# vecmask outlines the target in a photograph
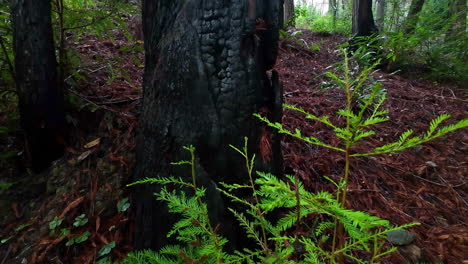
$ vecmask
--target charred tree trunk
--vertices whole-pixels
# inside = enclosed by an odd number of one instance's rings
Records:
[[[356,36],[367,36],[371,35],[376,32],[377,32],[377,28],[374,21],[372,10],[372,0],[353,0],[353,12],[352,29],[352,33]]]
[[[51,8],[50,1],[44,0],[39,1],[23,0],[13,0],[12,5],[12,18],[14,33],[14,44],[16,75],[16,83],[19,99],[19,105],[21,120],[21,124],[25,134],[26,148],[33,170],[38,172],[48,167],[52,161],[62,155],[64,145],[62,132],[64,124],[63,92],[58,85],[57,78],[57,65],[54,48],[51,21]]]
[[[407,34],[411,34],[414,33],[414,32],[419,20],[419,14],[421,11],[423,7],[425,0],[412,0],[408,13],[403,31],[403,32]]]
[[[233,226],[225,223],[224,210],[223,201],[215,188],[217,182],[241,182],[246,180],[245,163],[240,155],[228,147],[230,143],[241,147],[245,136],[249,137],[249,149],[251,154],[257,153],[258,160],[257,168],[278,173],[282,167],[279,143],[279,137],[252,117],[252,113],[263,112],[276,122],[281,122],[282,93],[277,74],[274,70],[270,78],[267,71],[275,65],[282,11],[281,1],[275,0],[224,1],[204,0],[174,1],[161,1],[145,0],[143,4],[143,29],[145,40],[146,61],[144,77],[144,97],[137,138],[137,162],[134,175],[135,180],[147,177],[188,175],[188,169],[171,166],[170,162],[186,159],[188,154],[181,148],[186,145],[195,145],[197,152],[197,181],[207,188],[207,201],[211,219],[220,224],[222,233],[227,234],[231,241],[235,240]],[[167,243],[166,235],[171,223],[170,216],[162,203],[157,203],[152,194],[158,186],[142,186],[135,189],[134,201],[136,210],[135,239],[137,248],[159,248]]]
[[[294,0],[284,0],[284,23],[287,23],[283,26],[287,27],[290,26],[295,26],[295,22],[294,5]]]

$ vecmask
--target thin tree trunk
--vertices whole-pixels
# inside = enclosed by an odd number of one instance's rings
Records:
[[[412,0],[408,13],[403,31],[404,33],[408,34],[412,34],[415,30],[419,20],[419,14],[421,11],[425,2],[425,0]]]
[[[284,23],[286,23],[285,27],[290,26],[295,26],[295,22],[294,5],[294,0],[284,0]]]
[[[466,0],[450,0],[449,3],[449,10],[451,25],[447,33],[447,40],[454,40],[461,37],[466,32],[467,14],[467,9]]]
[[[33,170],[38,172],[48,167],[50,162],[63,154],[64,141],[62,132],[64,123],[63,93],[57,83],[57,67],[51,22],[51,6],[48,0],[35,1],[27,0],[13,0],[12,5],[12,18],[14,33],[14,46],[17,90],[18,90],[21,124],[25,134],[26,144],[26,151],[31,161]]]
[[[331,13],[333,21],[333,28],[336,28],[337,12],[338,11],[337,0],[329,0],[329,12]]]
[[[352,29],[352,33],[356,36],[368,36],[378,31],[374,21],[372,10],[372,0],[353,0],[353,12]]]
[[[377,21],[377,26],[381,32],[384,28],[384,24],[386,7],[386,0],[377,0],[377,16],[376,23]]]

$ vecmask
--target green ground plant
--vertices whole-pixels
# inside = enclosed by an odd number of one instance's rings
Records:
[[[285,105],[286,108],[303,113],[307,119],[322,123],[331,128],[343,144],[335,146],[322,141],[316,137],[303,135],[299,129],[292,131],[285,129],[280,123],[273,123],[261,116],[256,114],[258,118],[281,133],[289,135],[307,143],[324,147],[343,153],[345,160],[343,176],[339,181],[326,178],[336,186],[336,193],[321,192],[313,193],[306,190],[298,177],[288,175],[282,180],[268,173],[254,172],[255,155],[250,156],[247,150],[247,138],[243,149],[230,146],[244,157],[249,178],[249,183],[231,184],[220,183],[222,188],[217,189],[234,202],[243,206],[244,210],[229,209],[256,247],[228,253],[225,247],[228,240],[217,233],[209,220],[207,207],[204,198],[205,189],[197,186],[195,170],[195,148],[192,146],[184,148],[190,152],[190,160],[173,163],[177,165],[190,165],[192,183],[185,182],[180,178],[173,177],[144,179],[130,185],[141,184],[178,185],[181,189],[170,191],[164,187],[155,195],[157,199],[166,202],[171,213],[180,214],[180,219],[173,227],[167,236],[174,236],[181,244],[166,246],[158,252],[150,251],[132,252],[123,263],[300,263],[344,263],[349,260],[359,263],[379,263],[380,258],[393,252],[397,249],[387,245],[385,240],[387,232],[413,226],[413,223],[401,226],[393,226],[387,221],[363,212],[346,209],[347,188],[350,175],[350,164],[354,158],[391,153],[407,149],[434,139],[461,128],[468,126],[468,118],[451,125],[441,126],[442,122],[451,116],[441,115],[430,122],[428,130],[422,136],[414,136],[413,130],[404,131],[397,141],[373,149],[364,153],[355,152],[354,148],[362,139],[376,134],[370,127],[388,120],[388,111],[382,109],[387,95],[379,82],[370,82],[370,75],[377,63],[353,74],[347,54],[343,52],[345,57],[341,73],[326,73],[346,95],[346,107],[338,111],[338,115],[346,120],[344,126],[333,124],[328,116],[319,117],[296,106]],[[277,221],[272,221],[265,216],[276,209],[286,213]],[[248,189],[252,194],[250,199],[232,194],[239,189]],[[294,234],[294,227],[307,226],[311,232],[305,235]],[[308,226],[311,217],[317,215],[315,224]],[[191,189],[192,195],[188,195],[183,189]],[[356,252],[361,252],[361,258],[357,257]],[[303,250],[300,256],[296,252]]]
[[[337,33],[345,35],[351,35],[351,19],[350,15],[346,11],[334,20],[332,14],[327,14],[323,15],[317,10],[312,6],[298,6],[295,8],[296,20],[296,24],[298,28],[303,28],[311,30],[315,32],[320,32]]]
[[[468,74],[468,67],[465,62],[468,58],[468,39],[466,34],[461,34],[453,38],[445,38],[449,25],[446,18],[442,17],[438,14],[434,14],[424,9],[427,15],[421,17],[419,25],[413,34],[405,34],[401,32],[384,32],[381,44],[386,51],[384,54],[392,53],[395,57],[394,61],[389,65],[390,70],[401,69],[405,72],[415,68],[419,69],[428,77],[436,80],[449,81],[455,81],[461,84],[466,83]]]
[[[367,152],[361,154],[353,149],[365,138],[377,134],[370,127],[389,120],[388,111],[382,108],[386,99],[386,93],[381,83],[375,81],[369,82],[371,73],[380,61],[375,62],[371,67],[366,67],[361,71],[355,72],[356,68],[351,68],[347,51],[342,50],[344,61],[341,74],[329,72],[327,74],[344,93],[346,98],[345,108],[340,110],[336,113],[346,120],[344,127],[331,122],[328,116],[317,116],[298,107],[290,105],[284,105],[285,108],[305,114],[305,118],[324,124],[330,128],[341,142],[340,146],[330,145],[316,137],[303,135],[299,129],[292,131],[286,129],[279,123],[273,123],[256,113],[257,117],[281,133],[289,135],[311,144],[331,149],[343,153],[345,162],[343,177],[338,181],[334,181],[328,178],[337,188],[336,198],[343,207],[346,203],[348,182],[350,175],[350,164],[353,158],[393,153],[420,145],[454,131],[468,126],[468,119],[464,119],[453,124],[442,126],[440,125],[451,116],[447,114],[443,114],[437,117],[430,122],[428,130],[420,136],[415,136],[412,129],[402,132],[397,141],[374,148]],[[343,240],[343,226],[337,222],[333,236],[333,249],[340,249],[346,244]]]
[[[182,189],[191,188],[193,195],[189,196],[182,190],[168,191],[164,186],[160,192],[155,194],[156,199],[167,202],[169,211],[181,215],[180,220],[173,227],[167,236],[175,236],[181,244],[166,246],[158,252],[148,250],[131,253],[124,263],[229,263],[337,263],[334,258],[342,254],[360,263],[377,263],[377,259],[394,251],[396,248],[386,248],[384,240],[388,232],[415,225],[393,226],[387,221],[363,212],[346,209],[337,201],[334,195],[326,192],[312,193],[306,190],[301,182],[293,176],[286,176],[285,182],[268,173],[258,172],[255,180],[253,168],[255,156],[249,156],[247,149],[247,138],[242,149],[231,146],[245,158],[247,171],[250,181],[246,184],[220,184],[224,187],[218,190],[235,202],[242,204],[246,210],[240,211],[229,209],[244,229],[248,237],[256,243],[257,247],[228,253],[224,246],[228,243],[227,239],[219,235],[210,223],[206,204],[203,200],[205,189],[197,187],[194,162],[195,158],[195,150],[193,146],[184,148],[190,152],[191,160],[173,163],[179,165],[187,164],[191,167],[192,183],[174,177],[145,179],[129,185],[144,184],[179,185]],[[324,246],[330,239],[330,230],[334,225],[334,218],[342,224],[350,237],[343,248],[331,251]],[[319,214],[327,220],[316,224],[307,235],[296,235],[290,231],[313,214]],[[276,221],[270,221],[266,215],[276,209],[286,210],[285,216]],[[233,190],[248,189],[252,191],[253,201],[233,195]],[[356,258],[352,254],[357,250],[370,252],[370,262]],[[305,252],[299,259],[296,254],[299,247],[304,248]]]
[[[81,60],[79,54],[72,49],[68,48],[68,44],[72,41],[79,41],[79,38],[84,35],[91,35],[95,36],[101,41],[105,39],[115,42],[114,37],[117,31],[122,34],[129,40],[133,40],[133,37],[129,30],[128,21],[130,18],[138,13],[137,6],[130,4],[126,1],[100,0],[53,0],[52,12],[54,35],[56,39],[56,47],[58,51],[59,72],[61,81],[66,80],[69,84],[84,78],[80,72]]]
[[[0,1],[0,93],[6,90],[11,86],[14,80],[14,67],[12,45],[12,29],[10,21],[10,13],[9,6],[6,1]]]

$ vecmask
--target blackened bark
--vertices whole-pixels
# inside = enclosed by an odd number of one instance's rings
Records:
[[[353,35],[358,36],[368,36],[378,31],[374,21],[372,10],[372,0],[353,0],[353,10],[352,31]]]
[[[167,1],[145,0],[143,4],[142,18],[145,41],[146,62],[144,77],[144,97],[137,138],[137,162],[134,175],[135,180],[147,177],[176,175],[181,176],[189,174],[187,168],[174,167],[169,163],[189,157],[181,146],[193,144],[197,150],[197,172],[198,182],[208,188],[207,201],[211,219],[221,221],[221,231],[235,241],[233,225],[226,224],[225,212],[223,203],[215,188],[217,182],[243,182],[247,176],[242,157],[227,145],[243,146],[243,137],[249,137],[249,152],[258,156],[258,169],[281,172],[281,158],[279,150],[279,137],[251,116],[256,112],[263,112],[277,122],[281,122],[281,86],[276,72],[272,72],[272,80],[266,72],[274,66],[277,54],[277,44],[281,22],[282,6],[278,0],[218,1],[211,0]],[[135,189],[136,227],[135,240],[137,248],[159,248],[167,243],[166,233],[171,225],[170,217],[164,205],[155,201],[152,194],[158,188],[153,186],[143,186]]]
[[[403,32],[407,34],[410,34],[414,32],[416,27],[419,20],[419,14],[421,11],[423,7],[425,0],[412,0],[407,17],[405,23]]]
[[[49,1],[13,0],[12,5],[12,18],[14,33],[14,44],[16,75],[16,83],[19,99],[19,105],[22,127],[24,131],[26,142],[26,150],[31,162],[33,170],[38,172],[48,167],[51,161],[63,155],[63,138],[62,134],[64,122],[63,93],[57,84],[57,65],[54,48],[51,21],[51,6]]]

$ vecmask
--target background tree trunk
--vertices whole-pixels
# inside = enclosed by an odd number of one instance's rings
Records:
[[[463,34],[466,34],[467,13],[467,9],[466,0],[450,0],[449,3],[449,14],[452,21],[451,26],[447,33],[447,40],[454,40],[463,36]]]
[[[188,153],[181,147],[192,144],[197,148],[197,181],[207,188],[207,201],[211,219],[221,222],[221,232],[225,234],[235,243],[235,235],[228,234],[245,233],[232,230],[234,225],[225,222],[230,216],[225,218],[223,201],[215,189],[216,182],[243,182],[247,177],[244,159],[228,145],[243,146],[243,137],[249,137],[249,152],[257,155],[257,168],[278,173],[282,169],[279,137],[251,116],[256,112],[263,112],[276,121],[281,122],[282,93],[277,74],[273,71],[271,78],[265,73],[275,65],[277,53],[277,44],[282,17],[282,1],[273,0],[225,1],[201,0],[179,1],[161,1],[145,0],[143,4],[143,29],[145,40],[146,63],[144,77],[144,97],[137,138],[137,162],[134,175],[135,180],[147,177],[188,175],[189,169],[173,166],[169,163],[188,158]],[[155,201],[152,194],[158,188],[154,186],[141,186],[136,189],[134,198],[136,211],[135,240],[137,248],[159,248],[167,243],[166,233],[172,223],[164,205]]]
[[[286,23],[285,27],[291,26],[295,26],[294,2],[294,0],[284,0],[284,23]]]
[[[419,20],[419,14],[423,7],[425,0],[412,0],[404,26],[403,32],[407,34],[411,34],[415,31],[415,27],[416,27]]]
[[[333,19],[333,28],[336,28],[337,12],[338,11],[337,0],[329,0],[329,13],[330,11]]]
[[[63,93],[57,82],[57,65],[54,48],[51,21],[51,6],[49,1],[13,0],[12,5],[12,18],[14,33],[14,44],[16,75],[16,83],[19,99],[19,105],[21,120],[21,124],[25,134],[26,144],[26,151],[32,163],[33,170],[38,172],[48,167],[52,161],[62,155],[64,144],[62,134],[64,123]]]
[[[372,10],[372,0],[353,0],[353,12],[352,29],[352,33],[356,36],[366,36],[370,35],[375,32],[377,32],[377,28],[374,21]]]
[[[384,30],[384,25],[386,6],[386,0],[377,0],[377,18],[376,20],[378,29],[382,31]]]

